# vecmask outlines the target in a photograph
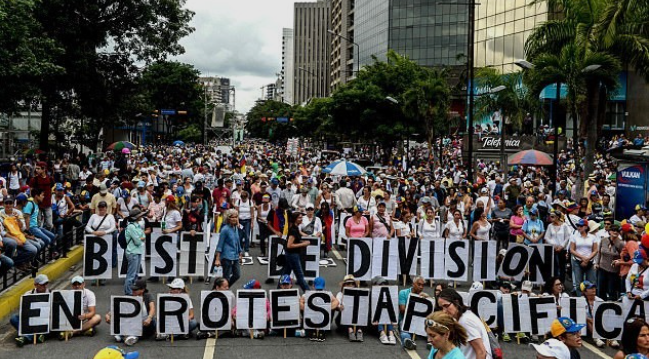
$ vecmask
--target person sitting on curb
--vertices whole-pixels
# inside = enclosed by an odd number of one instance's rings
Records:
[[[96,313],[96,295],[90,290],[85,288],[85,280],[82,276],[74,276],[71,281],[72,290],[77,290],[82,291],[82,314],[80,314],[79,318],[82,322],[82,330],[68,333],[68,338],[74,335],[78,335],[83,333],[83,335],[93,337],[96,333],[95,327],[101,323],[101,316]],[[60,332],[59,339],[62,340],[66,339],[65,332]]]
[[[425,279],[421,276],[417,276],[413,279],[411,288],[404,289],[400,291],[398,296],[399,314],[399,324],[402,320],[405,312],[408,299],[410,294],[415,294],[425,298],[430,296],[423,291],[425,284]],[[405,349],[410,350],[415,350],[417,346],[415,342],[412,339],[413,333],[403,332],[403,330],[400,334],[402,345]]]
[[[34,279],[34,288],[26,292],[25,294],[44,294],[50,292],[48,288],[49,278],[44,274],[38,274]],[[16,345],[19,347],[23,347],[27,343],[34,343],[34,335],[26,335],[24,336],[17,336],[15,339]],[[10,323],[17,331],[19,328],[20,318],[18,314],[14,314],[10,319]],[[39,334],[35,340],[39,343],[43,343],[45,340],[45,334]]]

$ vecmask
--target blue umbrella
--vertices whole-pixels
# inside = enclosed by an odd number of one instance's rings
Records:
[[[173,146],[183,146],[186,144],[183,141],[177,140],[173,142]]]
[[[359,176],[367,172],[365,169],[356,163],[350,162],[343,160],[332,162],[329,166],[328,166],[323,169],[322,172],[327,173],[334,175],[349,176]]]

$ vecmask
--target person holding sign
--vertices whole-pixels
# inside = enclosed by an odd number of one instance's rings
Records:
[[[425,325],[429,343],[432,343],[432,349],[427,359],[464,359],[465,357],[459,347],[466,345],[468,337],[465,329],[452,317],[446,313],[438,311],[429,315],[425,321]]]
[[[239,238],[238,223],[238,212],[233,209],[226,211],[225,215],[227,219],[227,223],[221,227],[219,240],[216,251],[216,257],[214,263],[215,266],[219,267],[223,264],[223,276],[228,281],[229,285],[233,285],[240,277],[241,273],[240,266],[243,256],[243,252]]]
[[[166,285],[169,287],[169,294],[177,295],[182,294],[189,294],[188,290],[183,279],[179,278],[176,278],[170,283]],[[189,339],[192,332],[199,326],[194,316],[194,308],[191,299],[189,299],[189,309],[188,313],[189,321],[189,329],[188,333],[180,336],[181,339]]]
[[[348,273],[343,279],[340,292],[336,294],[336,298],[340,304],[335,309],[341,312],[346,309],[343,304],[344,294],[344,288],[357,288],[360,286],[360,282],[355,279],[354,275]],[[354,326],[349,326],[345,329],[347,329],[348,337],[350,342],[363,342],[363,330]],[[336,323],[339,330],[344,330],[345,326],[341,325],[340,322],[342,314],[336,317]]]
[[[464,305],[463,300],[459,293],[450,287],[442,291],[439,296],[438,303],[442,306],[442,311],[457,320],[462,327],[464,327],[467,333],[467,344],[459,346],[466,359],[492,359],[492,355],[489,337],[484,324],[481,319],[476,316],[468,307]]]
[[[131,296],[136,297],[141,297],[144,304],[144,307],[141,313],[142,321],[142,337],[149,337],[155,335],[156,325],[155,315],[156,311],[155,305],[155,301],[147,288],[146,280],[140,279],[135,282],[131,287]],[[114,338],[117,343],[124,341],[126,345],[130,346],[136,343],[140,339],[135,336],[128,336],[124,338],[120,335],[115,335]],[[108,312],[105,316],[105,321],[109,324],[111,323],[112,313]]]
[[[44,274],[38,274],[34,279],[34,288],[26,292],[25,294],[44,294],[50,292],[48,288],[49,278]],[[33,335],[27,335],[23,336],[16,336],[15,341],[17,346],[20,347],[24,346],[24,344],[34,342],[34,338]],[[18,314],[14,314],[10,319],[10,323],[17,331],[19,328],[20,318]],[[45,335],[41,334],[37,336],[37,342],[42,344],[45,340]]]
[[[317,341],[324,342],[326,339],[326,330],[306,330],[306,333],[310,341]],[[315,291],[324,291],[326,284],[324,277],[316,277],[314,280],[314,287]],[[329,293],[331,297],[331,309],[332,311],[339,307],[339,303],[338,299]],[[303,294],[300,298],[300,311],[304,312],[306,304],[306,294]]]
[[[309,246],[310,242],[302,240],[302,235],[298,226],[302,223],[303,213],[295,212],[291,214],[290,228],[289,227],[285,250],[285,264],[283,268],[282,275],[286,274],[290,275],[292,271],[294,273],[298,284],[304,292],[308,291],[310,288],[304,277],[304,273],[302,267],[302,254],[307,246]]]
[[[649,324],[642,318],[637,317],[628,320],[624,325],[622,336],[622,343],[621,350],[616,353],[613,359],[623,359],[628,355],[634,353],[638,353],[646,356],[649,355]]]
[[[82,313],[79,317],[83,324],[81,331],[70,333],[70,336],[82,333],[86,336],[93,336],[97,333],[94,328],[101,323],[101,316],[96,313],[96,298],[94,293],[85,287],[85,281],[83,277],[79,276],[72,277],[71,284],[72,290],[77,290],[82,291]],[[59,334],[59,339],[62,340],[66,339],[64,331]]]
[[[144,246],[145,236],[144,229],[140,226],[139,221],[146,213],[141,211],[138,207],[133,207],[129,213],[129,217],[127,219],[128,224],[125,231],[126,244],[125,255],[127,262],[127,274],[124,285],[124,293],[127,295],[131,295],[131,287],[137,279],[138,273],[140,269],[142,256],[144,253]]]
[[[415,294],[425,298],[430,297],[423,291],[425,284],[425,279],[421,276],[416,276],[413,280],[411,288],[404,289],[400,291],[398,296],[399,314],[399,323],[401,328],[401,322],[403,319],[404,314],[406,310],[406,307],[410,294]],[[401,331],[400,335],[403,347],[409,350],[416,350],[416,343],[412,339],[412,333],[405,332]]]

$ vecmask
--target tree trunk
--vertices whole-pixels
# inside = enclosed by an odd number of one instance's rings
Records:
[[[593,173],[594,167],[594,159],[596,150],[597,136],[598,129],[596,125],[597,123],[600,98],[600,83],[588,84],[587,93],[588,104],[587,111],[587,116],[585,119],[585,124],[587,136],[586,145],[586,150],[584,162],[584,167],[585,177]]]
[[[573,185],[577,187],[575,192],[577,198],[573,198],[573,200],[578,201],[580,196],[583,191],[583,182],[581,176],[581,156],[579,150],[579,121],[577,109],[575,105],[571,103],[570,110],[570,114],[573,120],[573,149],[575,156],[576,183]]]

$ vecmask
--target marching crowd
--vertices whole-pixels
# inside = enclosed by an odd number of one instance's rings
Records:
[[[214,146],[148,146],[88,155],[71,150],[58,158],[27,157],[16,160],[0,182],[0,200],[5,207],[0,211],[0,274],[13,270],[32,272],[47,249],[50,261],[60,256],[70,228],[85,226],[85,232],[100,236],[112,234],[115,244],[123,240],[128,268],[123,294],[143,297],[148,311],[143,314],[144,336],[167,339],[155,333],[155,304],[138,272],[144,252],[144,240],[155,224],[165,233],[219,231],[220,238],[214,263],[224,275],[214,281],[213,290],[226,290],[242,277],[240,261],[258,248],[259,257],[267,257],[269,236],[278,235],[286,240],[279,288],[324,289],[324,278],[317,278],[311,286],[305,279],[301,262],[306,235],[322,238],[321,258],[327,258],[335,243],[340,214],[347,214],[343,225],[345,237],[414,238],[440,237],[476,241],[495,240],[498,244],[498,259],[503,257],[512,242],[525,245],[543,243],[554,245],[554,278],[538,291],[528,281],[516,282],[504,277],[489,285],[505,294],[519,289],[524,295],[584,296],[589,306],[587,323],[577,324],[568,318],[557,318],[552,325],[549,340],[534,346],[540,357],[577,358],[581,341],[579,333],[585,325],[591,333],[593,301],[616,301],[623,297],[641,300],[649,299],[649,277],[643,274],[649,266],[649,240],[646,203],[639,199],[632,218],[615,218],[615,161],[602,151],[595,156],[595,171],[584,176],[583,192],[578,192],[579,166],[575,149],[571,144],[559,154],[556,187],[545,168],[536,166],[512,166],[504,174],[499,163],[477,160],[474,179],[467,178],[467,169],[462,163],[461,138],[439,139],[431,154],[426,147],[409,150],[407,165],[397,153],[381,153],[385,166],[376,172],[359,175],[327,173],[327,162],[316,149],[303,149],[296,155],[287,152],[285,147],[258,141],[246,141],[229,151],[221,151]],[[497,358],[496,347],[482,321],[467,308],[458,292],[435,282],[436,311],[425,322],[432,358]],[[619,357],[634,353],[649,354],[649,327],[641,317],[625,325]],[[409,333],[399,333],[398,327],[346,328],[338,326],[353,341],[364,341],[364,329],[377,334],[382,344],[395,344],[399,336],[403,347],[413,350],[416,346]],[[94,328],[103,318],[96,310],[94,293],[84,287],[84,278],[74,277],[71,285],[84,291],[83,330],[71,335],[94,335]],[[410,291],[423,295],[424,278],[409,278],[413,286],[398,293],[401,314]],[[332,310],[342,312],[342,287],[363,285],[351,276],[344,277],[339,294],[332,299]],[[524,333],[506,333],[499,329],[500,340],[535,340]],[[188,289],[181,278],[169,282],[169,293],[183,293]],[[33,292],[47,292],[48,277],[37,275]],[[596,340],[596,345],[619,347],[620,342]],[[324,340],[324,331],[308,333],[312,340]],[[115,339],[133,345],[138,337],[119,338]],[[213,335],[199,331],[194,334],[198,340]],[[261,284],[253,279],[243,288],[254,288]],[[386,284],[383,278],[373,278],[371,285]],[[17,337],[19,346],[34,338]],[[190,330],[195,331],[197,324],[191,315]],[[203,228],[206,216],[214,228]],[[257,338],[270,333],[261,331],[254,334]],[[610,147],[625,145],[615,140]],[[354,153],[340,155],[354,159]],[[110,312],[103,319],[110,322]]]

